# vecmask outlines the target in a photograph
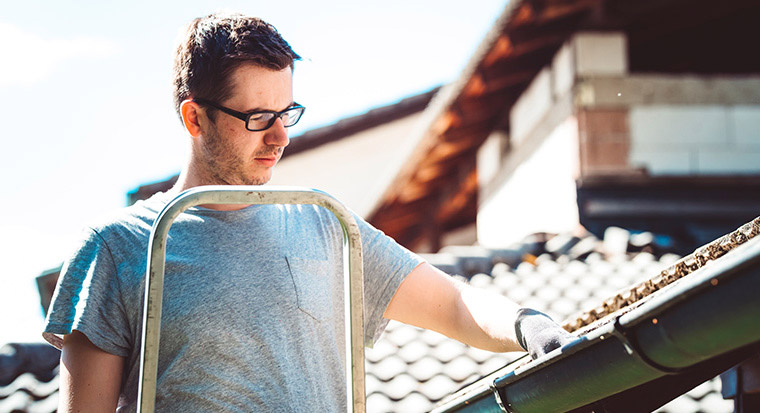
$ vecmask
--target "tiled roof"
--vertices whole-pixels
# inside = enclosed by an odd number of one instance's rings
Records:
[[[602,241],[590,236],[535,234],[515,248],[498,250],[475,247],[447,247],[439,253],[424,256],[428,261],[445,271],[469,282],[473,286],[495,290],[526,306],[545,311],[559,321],[581,310],[594,306],[618,290],[650,277],[679,258],[653,243],[656,239],[644,233],[632,236],[623,230],[611,228]],[[429,412],[437,402],[468,384],[502,367],[524,353],[492,353],[470,347],[436,333],[392,321],[382,338],[366,354],[367,412]],[[42,344],[12,344],[0,348],[0,411],[54,412],[58,401],[57,350]],[[733,410],[733,401],[721,399],[719,379],[715,378],[699,386],[661,408],[659,412],[729,412]]]
[[[544,311],[559,322],[582,310],[593,307],[619,290],[655,275],[679,258],[654,244],[654,237],[640,234],[632,236],[622,229],[612,228],[602,241],[590,235],[579,237],[568,235],[535,235],[516,248],[508,250],[490,250],[478,247],[460,247],[444,249],[441,253],[425,256],[430,263],[447,272],[463,279],[468,278],[471,285],[496,291],[525,306]],[[471,348],[442,335],[392,321],[385,334],[372,349],[367,350],[367,412],[429,412],[440,400],[524,354],[520,353],[492,353]],[[659,412],[729,412],[733,410],[733,401],[721,399],[720,381],[716,378],[698,387],[661,408]]]
[[[8,344],[0,348],[0,412],[14,412],[47,413],[56,411],[58,402],[58,363],[60,352],[47,344],[35,343],[33,344]]]

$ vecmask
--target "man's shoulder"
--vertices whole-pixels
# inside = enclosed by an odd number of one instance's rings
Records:
[[[167,204],[171,197],[164,193],[158,193],[148,199],[139,201],[132,205],[104,213],[92,220],[87,226],[93,231],[103,238],[107,239],[114,236],[123,236],[129,234],[140,236],[148,236],[154,222],[162,208]]]

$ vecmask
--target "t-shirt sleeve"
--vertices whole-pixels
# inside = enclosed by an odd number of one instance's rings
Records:
[[[97,347],[109,353],[125,357],[129,355],[130,347],[130,336],[127,318],[121,301],[115,263],[107,244],[100,234],[89,227],[82,234],[76,251],[64,263],[45,323],[43,337],[54,346],[62,348],[61,335],[70,334],[74,329],[82,332]]]
[[[371,347],[380,336],[390,321],[382,316],[401,283],[412,270],[425,260],[402,246],[379,230],[375,228],[359,217],[355,215],[362,237],[363,263],[364,267],[365,333],[365,345]]]

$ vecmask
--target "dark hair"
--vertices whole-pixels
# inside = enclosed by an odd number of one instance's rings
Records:
[[[252,63],[274,70],[282,70],[288,67],[293,68],[294,60],[300,60],[300,56],[294,52],[273,26],[258,18],[245,16],[241,14],[215,14],[192,20],[176,52],[173,75],[175,108],[181,119],[180,104],[191,96],[200,97],[217,102],[222,102],[230,97],[232,89],[229,79],[234,70],[244,63]],[[208,108],[207,112],[212,121],[215,112],[212,108]]]

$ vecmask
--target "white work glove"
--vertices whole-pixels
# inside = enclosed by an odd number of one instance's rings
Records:
[[[575,337],[564,329],[547,315],[539,311],[528,308],[521,308],[517,313],[515,324],[516,335],[519,343],[530,355],[534,359],[544,355],[555,349],[573,341]]]

